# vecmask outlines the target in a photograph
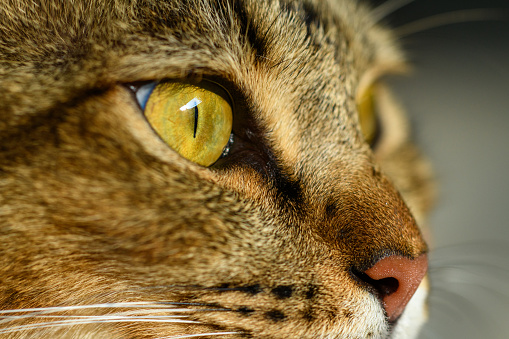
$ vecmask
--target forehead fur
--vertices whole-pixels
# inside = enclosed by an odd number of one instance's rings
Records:
[[[377,29],[367,10],[354,1],[316,1],[312,2],[239,0],[233,1],[207,1],[203,0],[146,2],[142,1],[83,1],[78,0],[62,3],[45,1],[41,2],[11,1],[0,4],[2,23],[0,27],[0,59],[3,80],[0,84],[5,95],[0,107],[2,112],[16,112],[14,119],[20,119],[19,114],[41,111],[68,97],[70,92],[79,97],[84,91],[118,82],[185,76],[191,70],[195,72],[218,73],[234,78],[236,74],[255,62],[272,70],[282,78],[295,79],[302,76],[303,63],[312,64],[317,48],[323,49],[323,44],[330,44],[336,63],[353,62],[358,70],[399,63],[401,59],[387,32]],[[28,92],[40,97],[37,107],[25,98]],[[324,60],[315,60],[315,66],[319,65]]]

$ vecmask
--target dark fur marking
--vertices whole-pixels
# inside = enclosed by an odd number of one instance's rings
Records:
[[[249,294],[254,295],[258,294],[258,293],[262,292],[262,289],[259,284],[254,284],[256,285],[252,285],[239,288],[239,290],[240,290]]]
[[[346,225],[348,226],[341,226],[343,227],[337,229],[335,236],[335,239],[338,241],[344,241],[345,239],[349,239],[353,242],[355,240],[356,240],[354,229],[350,226]]]
[[[323,26],[319,13],[316,10],[310,3],[304,3],[303,5],[303,9],[305,13],[304,19],[304,23],[306,24],[307,39],[308,38],[312,41],[314,41],[312,31],[312,26],[318,27]]]
[[[289,298],[292,296],[293,292],[293,287],[289,285],[282,285],[272,289],[272,293],[279,299],[284,299]]]
[[[247,330],[241,329],[237,329],[239,330],[235,330],[235,332],[239,333],[242,338],[252,339],[253,337],[252,333],[250,332],[245,331]]]
[[[301,183],[298,179],[290,177],[289,175],[285,173],[282,167],[278,165],[278,161],[273,153],[269,150],[266,150],[270,160],[267,163],[267,167],[269,179],[273,184],[278,196],[278,201],[281,209],[293,212],[299,214],[304,213],[305,209],[303,198],[303,192]]]
[[[245,316],[249,316],[256,311],[246,306],[239,307],[236,311]]]
[[[313,38],[311,31],[311,26],[314,25],[318,27],[320,26],[324,26],[321,16],[313,5],[309,3],[305,2],[297,6],[295,3],[290,3],[286,2],[281,2],[280,5],[281,10],[290,13],[295,13],[303,18],[303,22],[305,23],[307,30],[307,38]]]
[[[302,7],[305,13],[305,21],[308,26],[312,24],[318,25],[322,24],[322,21],[321,16],[317,11],[315,7],[310,3],[306,2],[302,3]]]
[[[305,310],[303,314],[303,319],[310,322],[315,320],[315,316],[313,311],[312,308],[309,308]]]
[[[308,289],[305,294],[305,298],[307,299],[311,299],[315,297],[318,291],[318,287],[316,285],[310,284],[308,287]]]
[[[328,318],[332,321],[336,319],[337,312],[336,314],[336,311],[338,310],[328,310],[327,314]]]
[[[286,173],[278,158],[276,156],[266,143],[260,143],[257,139],[252,141],[259,146],[260,153],[262,156],[263,163],[257,164],[250,164],[254,169],[265,175],[270,183],[276,191],[281,210],[291,211],[295,213],[304,213],[305,209],[304,205],[303,196],[302,184],[297,178],[293,178]],[[259,139],[264,139],[259,137]]]
[[[303,210],[301,209],[302,201],[302,188],[300,182],[291,178],[282,172],[279,171],[275,173],[274,183],[279,194],[284,201],[288,202],[292,202],[296,211]]]
[[[338,317],[341,312],[336,306],[332,305],[330,305],[325,311],[326,316],[332,321],[336,321]]]
[[[349,319],[352,318],[353,314],[352,312],[348,310],[344,310],[342,313],[342,317],[345,318]]]
[[[250,18],[245,7],[243,1],[237,1],[234,3],[233,10],[236,12],[240,29],[240,35],[247,37],[247,41],[254,51],[257,61],[260,62],[264,60],[263,57],[266,53],[266,49],[267,45],[264,39],[258,35],[257,28],[254,23]]]
[[[210,289],[215,290],[221,292],[229,292],[238,291],[247,293],[253,295],[255,295],[263,291],[260,285],[258,284],[246,286],[241,286],[237,287],[233,285],[226,283],[224,283],[215,288]]]
[[[285,320],[286,316],[285,317],[284,313],[278,310],[272,310],[265,313],[265,314],[267,318],[275,322],[279,322]]]
[[[221,326],[213,324],[208,324],[207,326],[213,329],[218,332],[226,330],[225,329],[225,328]]]
[[[325,213],[327,220],[330,220],[334,218],[338,213],[337,214],[338,209],[335,202],[330,199],[327,202],[325,209]]]
[[[230,284],[226,283],[222,283],[224,284],[220,284],[218,287],[218,289],[231,289]]]

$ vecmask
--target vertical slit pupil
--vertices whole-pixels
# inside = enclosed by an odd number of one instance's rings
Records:
[[[194,123],[194,138],[196,138],[197,129],[198,123],[198,108],[196,105],[194,108],[194,114],[195,118]]]

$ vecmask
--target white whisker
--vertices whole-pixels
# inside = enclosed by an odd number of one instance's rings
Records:
[[[0,310],[0,324],[7,324],[22,320],[33,319],[40,322],[29,324],[6,327],[0,330],[0,334],[33,330],[42,328],[72,326],[102,323],[150,322],[155,323],[170,323],[193,324],[200,323],[197,321],[189,320],[187,315],[182,313],[187,313],[221,311],[228,311],[228,309],[196,308],[207,306],[203,304],[177,303],[165,302],[126,302],[124,303],[111,303],[69,306]],[[84,315],[79,313],[88,312],[93,312],[98,309],[110,310],[119,309],[119,312],[114,312],[103,315]],[[185,308],[181,306],[192,306],[195,308]]]
[[[161,319],[158,317],[121,317],[99,316],[93,316],[89,317],[86,317],[82,320],[77,320],[73,319],[69,320],[64,320],[53,322],[48,322],[24,325],[11,327],[4,329],[0,329],[0,334],[10,333],[35,329],[53,327],[74,326],[101,323],[109,323],[132,322],[141,322],[164,323],[171,323],[194,324],[200,323],[196,321],[176,319]]]
[[[228,310],[219,308],[215,309],[204,309],[184,308],[166,303],[154,303],[134,302],[132,303],[116,303],[96,304],[88,305],[68,306],[64,306],[40,308],[13,309],[9,310],[0,310],[0,318],[3,315],[32,312],[27,314],[23,314],[23,316],[28,317],[32,316],[35,314],[43,314],[63,312],[91,309],[124,308],[137,308],[144,309],[149,308],[154,309],[159,312],[169,312],[176,313],[197,312],[224,311]],[[146,312],[154,312],[154,310],[144,310]],[[136,311],[129,311],[132,312],[141,312],[142,310],[138,310]]]
[[[372,12],[372,16],[374,17],[375,21],[375,22],[379,22],[385,18],[399,9],[414,1],[415,0],[389,0],[375,8]]]
[[[140,316],[144,314],[149,315],[149,316],[157,313],[161,313],[174,312],[174,309],[137,309],[139,310],[135,310],[120,312],[116,312],[108,315],[121,316]],[[185,317],[182,315],[172,315],[168,317]],[[202,311],[200,310],[192,310],[195,311]]]
[[[157,313],[175,312],[175,309],[171,309],[163,308],[164,309],[149,310],[143,309],[132,311],[118,312],[106,315],[100,315],[96,316],[92,315],[45,315],[51,313],[58,313],[56,312],[34,312],[26,314],[16,315],[12,315],[13,313],[8,314],[10,315],[0,315],[0,324],[18,320],[22,319],[35,318],[82,318],[107,317],[129,317],[133,318],[137,316],[138,317],[155,317],[178,318],[185,318],[188,316],[180,315],[171,315],[157,316],[152,314]],[[21,313],[25,310],[20,310]]]
[[[155,339],[178,339],[189,338],[198,337],[211,336],[224,335],[228,335],[239,334],[236,332],[218,332],[214,333],[207,333],[199,334],[183,335],[164,337],[159,337]]]
[[[161,303],[131,302],[125,303],[114,303],[94,304],[88,305],[66,306],[49,307],[41,308],[30,308],[20,309],[4,310],[0,310],[0,314],[16,313],[25,312],[60,312],[78,310],[86,309],[107,308],[169,308],[173,310],[182,310],[182,308],[178,309],[174,306],[170,304],[165,303]]]
[[[114,315],[109,315],[87,316],[64,315],[58,316],[54,316],[40,315],[30,316],[30,318],[34,318],[57,319],[66,318],[81,319],[86,319],[103,318],[107,317],[116,318],[128,318],[132,319],[139,318],[187,318],[187,316],[180,315],[158,316],[121,316],[116,314]],[[7,316],[5,317],[0,317],[1,318],[7,320],[13,320],[26,319],[26,316]]]
[[[394,30],[397,36],[400,38],[431,29],[443,26],[454,24],[479,21],[498,20],[506,20],[509,13],[500,10],[492,9],[475,9],[473,10],[461,10],[439,14],[424,18],[398,27]]]

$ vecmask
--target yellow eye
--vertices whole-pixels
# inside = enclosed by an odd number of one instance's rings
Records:
[[[203,166],[210,166],[219,159],[230,138],[233,120],[232,109],[227,99],[229,95],[218,86],[202,82],[199,87],[188,83],[172,82],[164,82],[157,85],[152,92],[146,103],[144,114],[152,127],[167,144],[185,158]]]
[[[371,145],[372,145],[375,139],[377,132],[377,122],[375,102],[374,93],[376,89],[375,85],[372,85],[364,91],[358,100],[358,104],[357,106],[359,115],[359,119],[361,130],[366,141]]]

